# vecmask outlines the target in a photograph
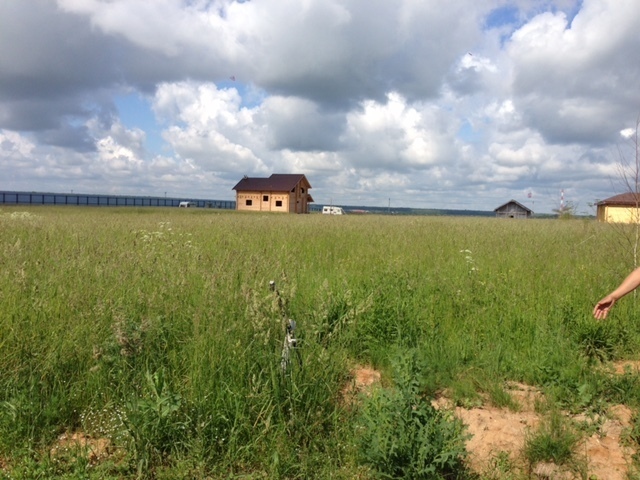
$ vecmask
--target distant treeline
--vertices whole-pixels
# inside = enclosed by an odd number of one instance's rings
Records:
[[[359,214],[364,214],[368,213],[377,214],[402,215],[416,215],[439,216],[468,216],[491,217],[495,216],[495,212],[491,211],[471,210],[426,209],[404,207],[400,208],[377,207],[361,206],[334,205],[340,207],[348,214],[354,213]],[[322,205],[314,205],[309,207],[311,212],[322,212]]]

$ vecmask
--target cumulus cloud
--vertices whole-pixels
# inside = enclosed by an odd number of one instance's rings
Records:
[[[268,147],[273,150],[314,151],[334,151],[340,148],[340,137],[345,127],[345,118],[342,113],[331,111],[322,111],[318,105],[313,101],[297,97],[289,97],[273,96],[264,101],[260,121],[266,125]]]
[[[536,16],[513,34],[507,51],[513,62],[515,74],[513,88],[515,97],[528,122],[537,129],[552,143],[600,143],[612,141],[626,119],[637,111],[640,104],[640,92],[627,88],[640,72],[638,62],[629,62],[629,58],[640,46],[635,19],[640,15],[640,4],[631,0],[593,0],[584,2],[582,8],[570,24],[564,12],[546,12]]]
[[[489,209],[531,191],[539,198],[538,208],[549,211],[555,206],[551,198],[562,189],[578,203],[613,195],[608,177],[615,176],[619,142],[633,134],[640,109],[640,93],[635,85],[640,69],[637,53],[640,42],[634,22],[640,15],[640,3],[634,0],[453,0],[448,2],[404,0],[257,0],[246,2],[227,0],[37,0],[0,3],[0,57],[0,189],[44,189],[151,194],[200,192],[204,198],[232,199],[231,188],[242,175],[300,172],[308,175],[317,202],[387,204],[393,197],[397,206]],[[118,108],[131,91],[145,97],[150,108],[138,104],[139,114]]]
[[[215,85],[189,82],[159,85],[154,102],[154,110],[172,126],[164,131],[164,138],[179,156],[195,163],[206,171],[229,172],[267,172],[264,164],[251,147],[263,143],[259,137],[261,133],[253,118],[255,110],[240,106],[240,97],[235,89],[227,89],[219,90]]]
[[[348,129],[346,134],[347,156],[354,167],[370,170],[424,170],[435,164],[442,158],[451,158],[450,146],[451,132],[447,131],[447,117],[439,109],[408,105],[405,99],[396,93],[390,93],[385,104],[371,100],[364,102],[361,110],[348,114]]]

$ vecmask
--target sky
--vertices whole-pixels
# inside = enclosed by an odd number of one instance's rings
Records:
[[[305,174],[316,204],[478,210],[490,211],[513,199],[539,213],[549,213],[565,204],[582,213],[594,213],[593,202],[627,191],[637,157],[637,128],[640,115],[640,32],[640,2],[634,0],[145,0],[0,0],[0,190],[146,195],[223,200],[234,200],[233,186],[245,175],[265,178],[276,172]]]

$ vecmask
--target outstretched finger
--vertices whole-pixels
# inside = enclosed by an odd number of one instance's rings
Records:
[[[605,319],[607,316],[611,306],[609,305],[605,306],[601,305],[597,305],[594,309],[593,314],[596,319]]]

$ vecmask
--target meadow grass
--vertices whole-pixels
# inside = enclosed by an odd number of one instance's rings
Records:
[[[488,397],[501,406],[510,406],[501,387],[507,379],[540,386],[561,409],[600,411],[611,401],[637,406],[640,386],[634,374],[614,378],[593,367],[598,363],[637,355],[640,345],[640,328],[634,296],[620,302],[605,324],[591,319],[592,306],[632,268],[632,253],[620,247],[620,231],[589,220],[541,220],[513,221],[490,218],[249,214],[206,209],[31,207],[3,208],[0,212],[0,454],[9,478],[197,478],[245,475],[249,478],[346,478],[374,476],[358,451],[358,409],[340,397],[354,364],[370,364],[384,371],[385,384],[394,384],[393,363],[409,353],[415,361],[415,380],[426,397],[447,390],[459,405],[473,405]],[[112,441],[111,461],[93,464],[84,457],[52,458],[49,450],[61,433],[79,431]],[[280,369],[283,328],[282,308],[298,325],[301,365],[294,357],[286,376]],[[285,305],[281,306],[267,285],[274,279]]]

